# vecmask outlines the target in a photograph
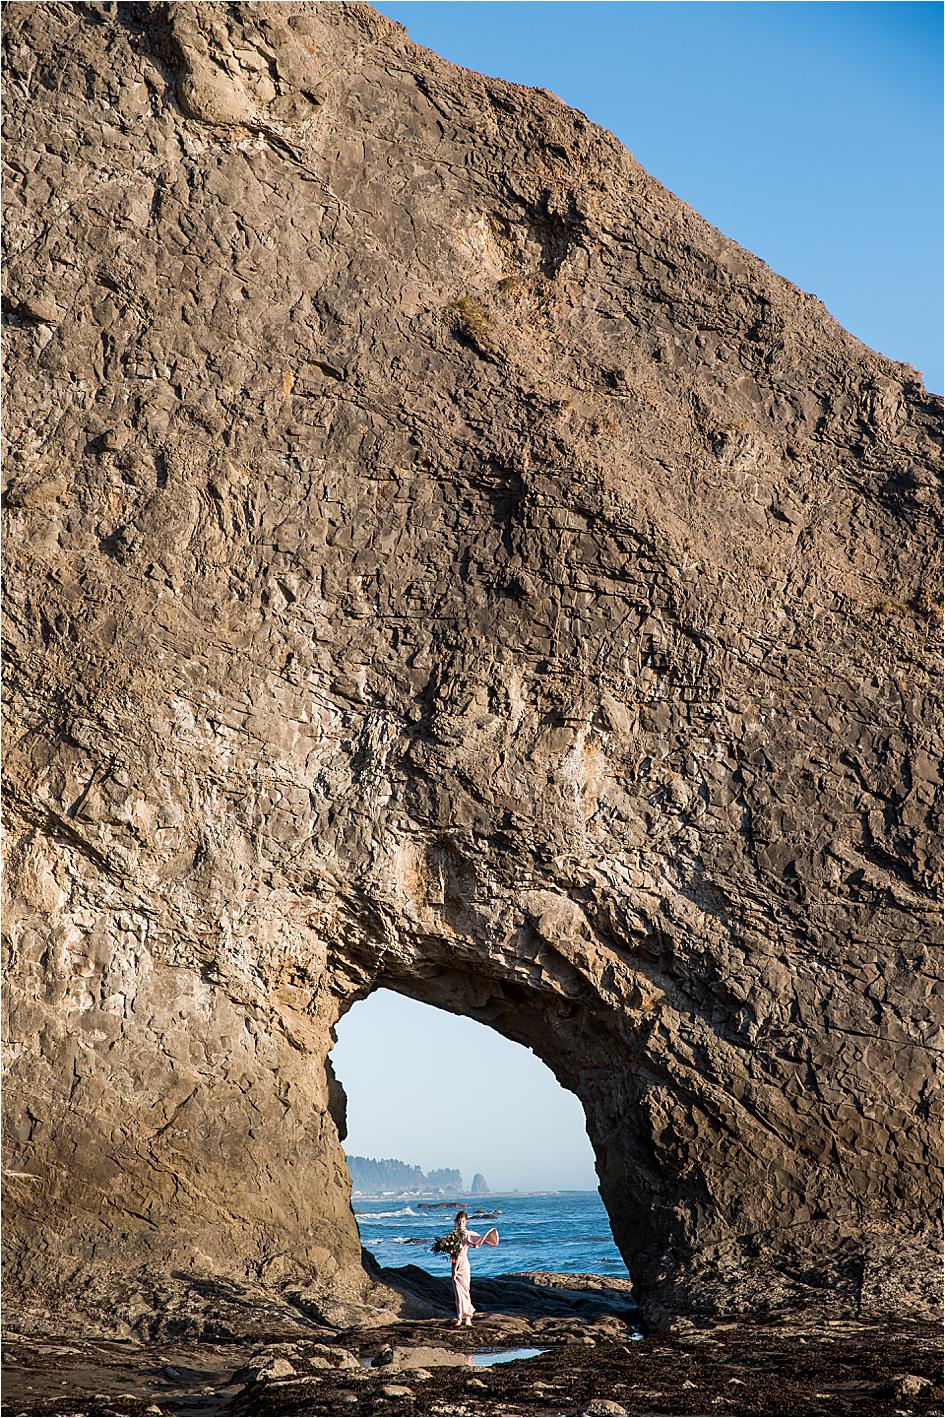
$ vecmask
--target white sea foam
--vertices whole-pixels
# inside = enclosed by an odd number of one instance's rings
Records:
[[[479,1247],[470,1255],[473,1281],[508,1271],[547,1271],[589,1273],[627,1278],[627,1270],[614,1244],[608,1242],[606,1213],[599,1195],[590,1193],[585,1196],[547,1197],[506,1196],[490,1198],[489,1210],[502,1209],[499,1219],[470,1217],[470,1227],[482,1235],[494,1224],[501,1230],[498,1248]],[[365,1246],[373,1252],[380,1264],[393,1266],[414,1265],[436,1276],[449,1275],[448,1257],[429,1253],[434,1234],[445,1234],[452,1228],[453,1213],[417,1207],[415,1200],[391,1198],[370,1203],[356,1199],[354,1203]]]
[[[368,1212],[356,1211],[355,1214],[365,1220],[383,1219],[395,1217],[410,1216],[418,1215],[409,1206],[402,1209],[390,1211],[374,1212]]]

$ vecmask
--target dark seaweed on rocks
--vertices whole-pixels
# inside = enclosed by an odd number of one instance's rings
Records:
[[[142,1346],[76,1339],[61,1345],[14,1339],[6,1344],[5,1411],[11,1414],[114,1413],[297,1414],[484,1415],[637,1414],[820,1415],[930,1415],[942,1412],[941,1338],[935,1326],[916,1324],[754,1325],[747,1321],[681,1325],[678,1332],[636,1340],[619,1316],[519,1318],[490,1313],[479,1316],[473,1336],[459,1335],[442,1322],[405,1322],[379,1329],[260,1336],[255,1344]],[[537,1357],[486,1369],[467,1363],[469,1350],[531,1346],[547,1349]]]

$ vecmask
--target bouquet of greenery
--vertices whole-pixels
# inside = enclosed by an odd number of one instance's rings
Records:
[[[445,1237],[435,1237],[431,1250],[435,1254],[447,1253],[454,1260],[459,1254],[463,1244],[461,1233],[455,1228]]]

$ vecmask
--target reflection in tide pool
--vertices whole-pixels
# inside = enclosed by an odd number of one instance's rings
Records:
[[[487,1367],[497,1364],[532,1358],[547,1352],[547,1349],[523,1347],[500,1350],[482,1350],[467,1356],[472,1365],[479,1367]]]

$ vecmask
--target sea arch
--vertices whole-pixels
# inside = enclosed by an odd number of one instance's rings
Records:
[[[621,1133],[619,1107],[627,1124],[625,1092],[614,1095],[600,1080],[613,1070],[613,1044],[593,1026],[594,992],[560,948],[554,951],[533,927],[521,926],[514,934],[516,939],[491,960],[455,949],[456,941],[441,940],[438,949],[430,940],[422,957],[406,958],[404,951],[382,952],[382,966],[369,989],[357,988],[345,998],[336,1024],[350,1008],[377,990],[388,990],[442,1011],[472,1019],[533,1052],[549,1069],[559,1084],[579,1100],[594,1155],[599,1185],[619,1249],[637,1266],[646,1264],[646,1246],[660,1246],[658,1225],[652,1215],[657,1194],[655,1166],[636,1165],[630,1178],[623,1158],[618,1162],[613,1152]],[[330,1086],[337,1117],[341,1120],[343,1077],[329,1060]],[[551,926],[546,908],[543,930],[549,933]]]
[[[366,1287],[326,1070],[332,1027],[349,1002],[379,983],[472,1015],[531,1046],[583,1102],[613,1231],[644,1301],[687,1309],[821,1301],[859,1313],[913,1310],[938,1252],[939,1152],[938,666],[934,646],[940,405],[911,370],[868,351],[800,293],[658,186],[614,140],[548,95],[453,70],[367,7],[314,6],[301,38],[283,6],[19,7],[3,32],[26,101],[9,106],[9,149],[31,173],[38,145],[51,154],[63,209],[49,228],[46,178],[25,184],[13,220],[9,417],[16,466],[7,493],[8,817],[7,1297],[86,1306],[125,1324],[169,1306],[188,1275],[287,1291],[325,1307]],[[314,112],[293,132],[268,123],[258,77],[276,46],[280,114]],[[101,113],[128,101],[101,163]],[[446,107],[452,136],[427,145]],[[239,112],[258,116],[249,152]],[[208,86],[207,53],[229,64]]]

